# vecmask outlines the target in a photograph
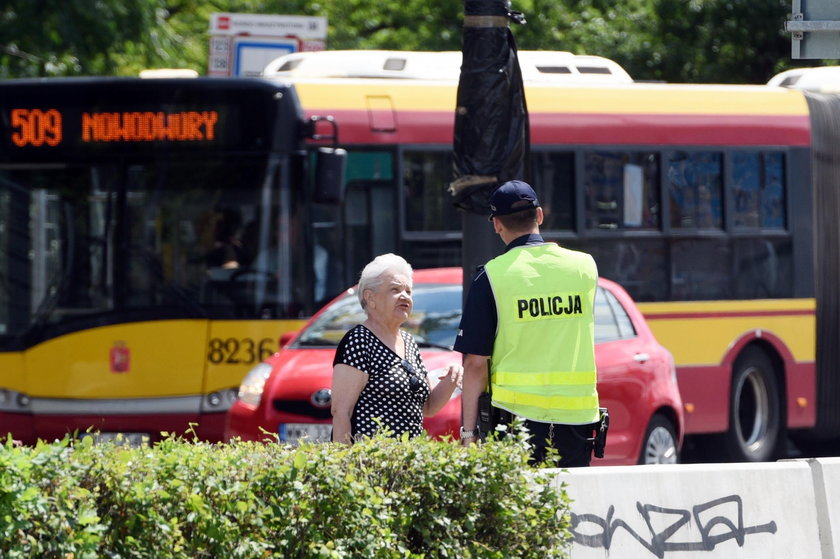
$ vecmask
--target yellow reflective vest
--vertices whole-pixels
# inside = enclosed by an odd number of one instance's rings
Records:
[[[485,268],[497,306],[498,324],[490,366],[493,405],[521,417],[541,422],[568,424],[587,424],[599,421],[599,406],[594,349],[594,301],[597,283],[597,267],[591,256],[585,253],[565,249],[553,243],[515,247],[488,262]]]

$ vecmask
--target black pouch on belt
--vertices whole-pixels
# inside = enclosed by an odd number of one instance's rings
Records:
[[[600,408],[600,421],[596,424],[596,431],[594,439],[594,446],[593,453],[596,458],[604,458],[604,452],[609,426],[609,413],[607,408]]]
[[[479,435],[482,441],[486,439],[487,434],[495,429],[495,423],[493,415],[493,408],[491,403],[492,397],[489,392],[482,392],[478,399],[478,421]]]

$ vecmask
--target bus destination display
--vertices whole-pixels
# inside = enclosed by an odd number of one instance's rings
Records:
[[[192,142],[213,141],[216,137],[216,126],[219,120],[219,112],[212,110],[202,111],[158,112],[148,111],[114,112],[82,112],[78,125],[71,128],[79,131],[77,137],[72,138],[74,143],[149,142]],[[65,115],[56,108],[44,109],[15,108],[10,111],[11,141],[17,147],[59,147],[65,140]]]

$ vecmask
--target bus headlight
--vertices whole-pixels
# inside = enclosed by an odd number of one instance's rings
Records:
[[[31,400],[27,394],[0,387],[0,411],[6,412],[29,413]]]
[[[204,396],[202,403],[202,413],[210,413],[225,412],[231,407],[238,397],[238,389],[234,388],[230,388],[212,392]]]
[[[272,370],[271,366],[265,363],[259,363],[247,373],[239,388],[238,396],[239,400],[246,404],[254,407],[258,407],[266,382]]]

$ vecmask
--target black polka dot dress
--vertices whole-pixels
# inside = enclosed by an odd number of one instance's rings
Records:
[[[360,370],[368,375],[367,384],[361,392],[353,411],[351,422],[352,436],[371,436],[384,429],[398,438],[406,432],[413,437],[422,433],[423,407],[430,394],[426,368],[421,359],[416,342],[409,333],[401,331],[405,346],[406,359],[411,365],[405,368],[401,358],[363,325],[357,325],[345,334],[338,346],[333,364],[345,364]],[[413,375],[406,369],[413,369]],[[412,382],[412,376],[417,378]]]

